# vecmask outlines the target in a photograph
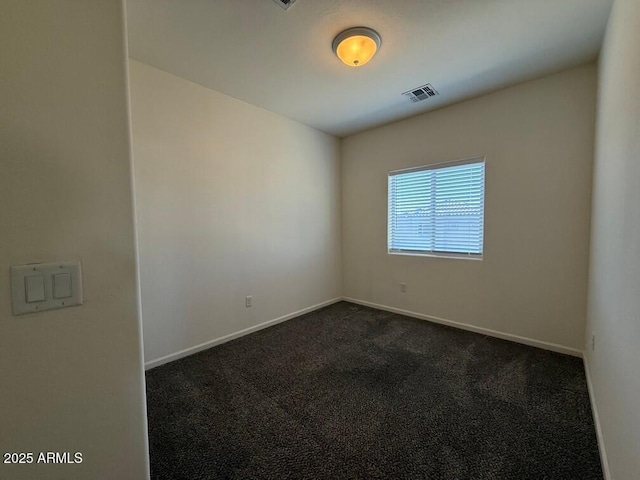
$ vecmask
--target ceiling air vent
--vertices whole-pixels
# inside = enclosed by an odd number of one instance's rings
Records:
[[[284,9],[286,10],[293,4],[294,4],[296,0],[273,0]]]
[[[413,103],[429,99],[430,98],[439,95],[437,91],[433,87],[430,83],[403,93],[402,95],[407,96]]]

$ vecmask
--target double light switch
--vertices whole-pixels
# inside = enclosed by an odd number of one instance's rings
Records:
[[[60,308],[82,304],[82,283],[80,262],[60,262],[34,264],[11,267],[12,303],[14,315]]]

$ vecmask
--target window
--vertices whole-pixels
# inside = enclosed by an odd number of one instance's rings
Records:
[[[484,157],[461,161],[442,163],[434,165],[390,172],[388,179],[388,245],[389,253],[408,253],[481,258],[483,251],[484,201]]]

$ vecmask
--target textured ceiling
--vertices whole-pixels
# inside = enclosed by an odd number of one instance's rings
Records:
[[[134,59],[337,136],[344,136],[596,59],[600,47],[612,0],[299,0],[285,11],[272,0],[126,0],[130,55]],[[361,25],[373,28],[382,36],[382,48],[369,64],[355,69],[344,65],[332,53],[331,41],[344,28]],[[430,82],[441,95],[419,103],[413,103],[401,93]]]

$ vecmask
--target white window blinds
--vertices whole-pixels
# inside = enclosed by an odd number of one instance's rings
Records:
[[[388,247],[390,253],[407,252],[412,253],[454,254],[467,256],[481,256],[483,251],[484,197],[484,157],[460,162],[454,162],[389,173],[388,184]]]

